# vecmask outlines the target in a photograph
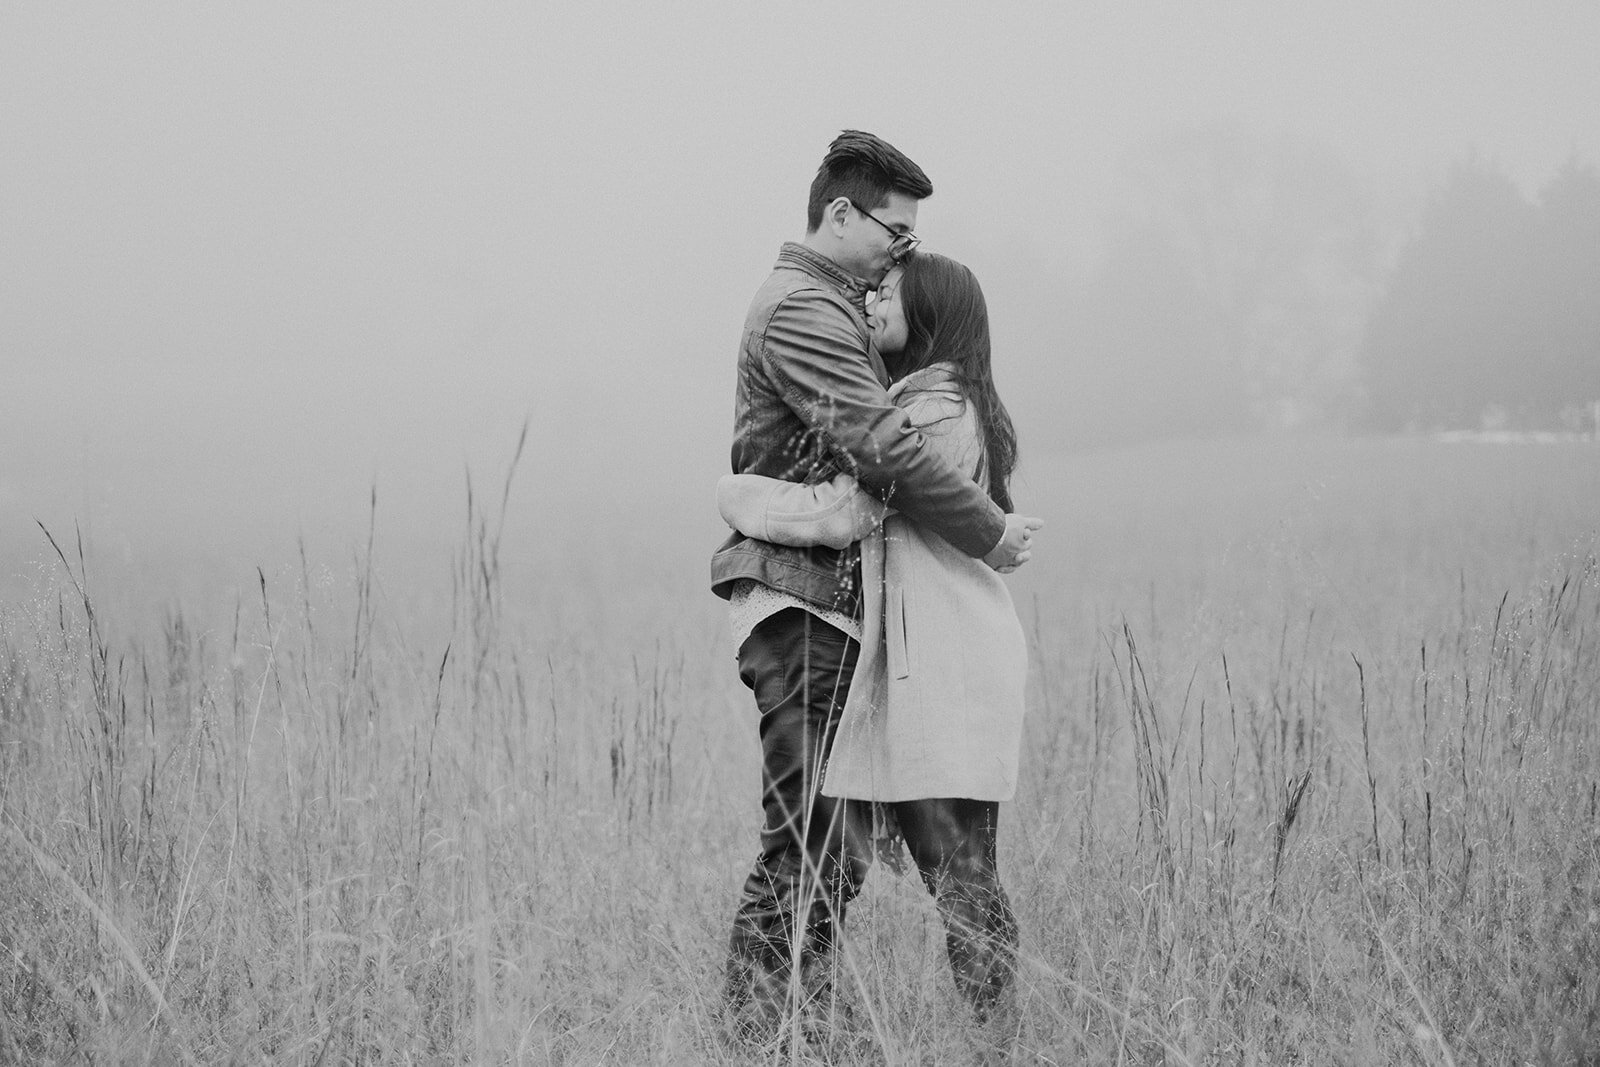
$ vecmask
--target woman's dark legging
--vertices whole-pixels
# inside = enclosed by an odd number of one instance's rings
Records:
[[[933,895],[945,927],[948,956],[958,989],[973,1005],[980,1017],[987,1016],[1013,977],[1018,932],[1016,920],[999,878],[996,855],[997,802],[960,798],[938,798],[894,803],[893,807],[905,842],[927,887]]]

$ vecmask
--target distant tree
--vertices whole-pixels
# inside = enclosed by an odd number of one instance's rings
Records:
[[[1342,421],[1359,396],[1359,340],[1379,278],[1377,230],[1370,203],[1340,161],[1289,137],[1263,137],[1228,128],[1181,129],[1127,158],[1122,173],[1123,202],[1110,218],[1108,252],[1086,291],[1082,318],[1085,342],[1114,362],[1124,421],[1116,436],[1198,435],[1266,427]]]
[[[1535,373],[1529,376],[1531,398],[1546,419],[1591,427],[1589,406],[1600,399],[1600,173],[1572,157],[1540,193],[1535,236],[1535,284],[1538,294],[1536,343],[1531,354]]]
[[[1371,399],[1370,416],[1377,427],[1422,429],[1477,424],[1495,412],[1524,416],[1535,398],[1533,365],[1539,357],[1541,300],[1537,272],[1537,216],[1534,208],[1500,170],[1481,159],[1468,159],[1452,167],[1443,185],[1430,196],[1417,231],[1398,257],[1391,279],[1367,327],[1363,353]]]

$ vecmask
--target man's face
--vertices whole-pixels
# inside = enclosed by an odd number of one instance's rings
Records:
[[[878,285],[895,264],[889,249],[897,234],[910,233],[915,229],[919,201],[908,195],[892,191],[882,207],[852,206],[846,212],[844,241],[839,258],[840,265],[873,286]]]

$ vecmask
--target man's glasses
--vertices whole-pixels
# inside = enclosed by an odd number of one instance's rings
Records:
[[[870,219],[886,231],[891,237],[889,248],[889,254],[894,261],[899,262],[921,243],[921,239],[912,232],[898,232],[859,205],[850,200],[852,207],[861,214]]]

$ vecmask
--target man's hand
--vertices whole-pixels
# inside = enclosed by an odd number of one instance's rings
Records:
[[[1043,519],[1015,514],[1007,514],[1005,530],[1000,542],[984,557],[984,562],[999,573],[1006,574],[1011,573],[1031,558],[1032,534],[1044,526]]]

